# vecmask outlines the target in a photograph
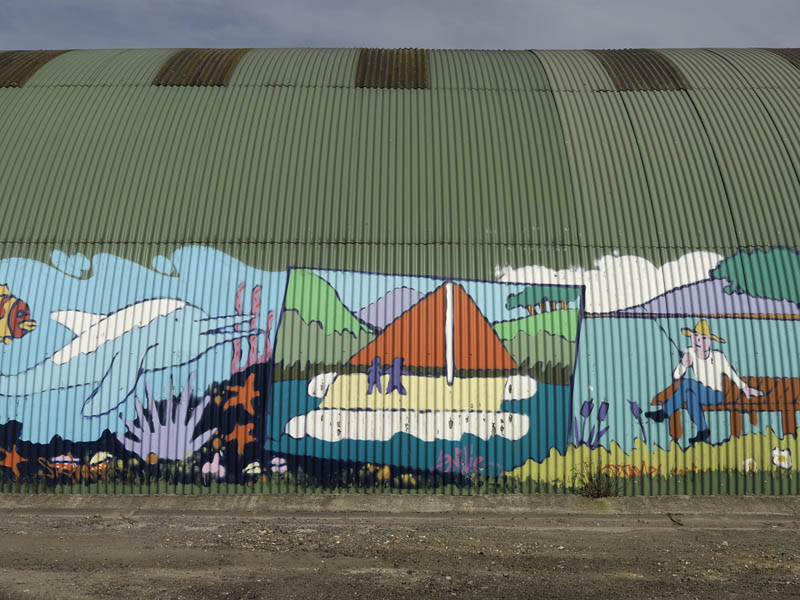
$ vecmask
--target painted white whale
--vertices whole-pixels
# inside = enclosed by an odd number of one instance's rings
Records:
[[[161,298],[139,302],[108,314],[91,314],[74,310],[60,311],[51,314],[52,319],[71,330],[76,335],[73,340],[44,361],[22,372],[0,375],[0,396],[14,397],[27,396],[46,391],[92,385],[82,408],[83,416],[94,416],[107,413],[126,401],[133,392],[140,377],[147,372],[158,371],[191,363],[216,346],[264,332],[245,328],[237,332],[233,326],[250,322],[252,315],[210,317],[201,309],[178,299]]]

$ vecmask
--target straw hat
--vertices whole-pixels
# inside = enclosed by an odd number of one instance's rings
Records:
[[[684,328],[681,331],[684,336],[690,337],[694,333],[700,334],[720,343],[725,343],[725,340],[711,333],[708,323],[705,319],[700,319],[697,323],[694,329]]]

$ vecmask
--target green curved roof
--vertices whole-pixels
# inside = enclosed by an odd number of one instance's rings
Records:
[[[799,245],[800,151],[800,69],[792,51],[753,49],[660,50],[634,64],[675,70],[677,88],[640,69],[634,82],[627,62],[616,72],[591,51],[426,51],[428,80],[426,89],[358,87],[359,49],[253,49],[244,53],[223,85],[175,86],[152,83],[177,50],[73,50],[51,58],[17,87],[0,87],[0,204],[6,209],[0,232],[7,254],[39,256],[49,247],[92,244],[134,257],[159,253],[150,247],[203,242],[245,254],[248,244],[263,245],[256,263],[273,268],[304,262],[330,267],[412,271],[412,264],[446,265],[464,275],[485,274],[497,264],[585,264],[614,250],[637,254],[659,263],[693,249],[731,250],[750,246]],[[641,79],[654,82],[653,89],[642,89]]]

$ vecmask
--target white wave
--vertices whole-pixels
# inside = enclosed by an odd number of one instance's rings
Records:
[[[285,425],[285,433],[298,440],[306,436],[325,441],[338,442],[346,439],[368,441],[387,441],[396,434],[403,432],[427,442],[438,440],[459,441],[464,434],[471,434],[484,440],[497,436],[516,441],[526,435],[530,427],[530,420],[527,415],[505,412],[386,410],[318,409],[306,414],[294,417]]]

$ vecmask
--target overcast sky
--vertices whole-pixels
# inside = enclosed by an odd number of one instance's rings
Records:
[[[396,47],[449,48],[593,48],[735,46],[800,47],[800,0],[347,0],[45,0],[0,0],[0,49],[182,47]]]

